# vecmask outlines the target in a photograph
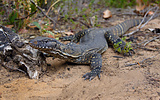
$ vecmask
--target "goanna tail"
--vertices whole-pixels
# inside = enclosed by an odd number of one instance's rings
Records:
[[[124,34],[128,29],[133,27],[139,25],[143,19],[144,18],[141,18],[137,19],[130,19],[123,22],[117,25],[110,28],[109,31],[110,32],[114,34],[115,35],[120,36]],[[143,23],[144,23],[151,17],[148,17],[144,19]],[[159,16],[160,14],[160,13],[154,16],[153,16],[152,20],[153,19]]]

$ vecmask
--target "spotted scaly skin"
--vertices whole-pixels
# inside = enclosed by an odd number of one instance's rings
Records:
[[[96,29],[94,28],[86,29],[79,32],[72,36],[63,37],[60,39],[65,40],[70,40],[71,42],[67,44],[64,44],[56,40],[56,39],[44,37],[38,37],[30,41],[30,45],[34,48],[36,48],[49,54],[55,57],[57,57],[65,60],[68,62],[70,62],[80,64],[90,64],[92,71],[84,75],[83,78],[91,80],[98,75],[99,79],[100,77],[101,70],[102,64],[102,59],[101,54],[108,48],[108,44],[107,41],[110,41],[113,45],[114,49],[118,51],[120,53],[127,55],[131,55],[131,51],[133,51],[129,44],[128,44],[121,39],[120,38],[119,36],[121,36],[130,28],[139,24],[142,20],[143,19],[129,19],[131,20],[127,20],[115,26],[107,28]],[[144,22],[148,19],[146,18]],[[79,41],[79,44],[75,44],[78,43]]]

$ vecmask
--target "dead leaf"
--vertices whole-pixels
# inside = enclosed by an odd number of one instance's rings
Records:
[[[149,15],[153,15],[155,13],[153,11],[149,11],[148,14]]]
[[[52,31],[53,30],[52,26],[47,26],[49,27],[45,28],[45,30]]]
[[[7,28],[11,28],[15,25],[6,25]]]
[[[37,26],[33,25],[27,25],[27,27],[29,27],[31,29],[37,28]]]
[[[139,11],[143,10],[146,6],[145,5],[143,1],[144,0],[136,0],[137,5],[136,6],[136,10]]]
[[[103,18],[108,18],[112,17],[111,11],[107,9],[107,11],[106,9],[103,13]]]
[[[54,38],[53,35],[49,34],[48,37],[50,38]]]
[[[28,33],[28,30],[26,29],[21,29],[20,28],[19,33]]]
[[[68,35],[66,36],[74,35],[74,33],[70,32],[64,32],[64,34]]]

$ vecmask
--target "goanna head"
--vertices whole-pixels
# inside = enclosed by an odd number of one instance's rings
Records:
[[[62,43],[53,38],[43,37],[37,37],[34,39],[30,40],[29,44],[34,48],[44,51],[50,50],[51,52],[51,50],[54,51],[59,51],[61,49],[60,46],[63,45]]]
[[[70,43],[66,45],[53,38],[43,37],[36,37],[36,38],[32,40],[29,42],[30,46],[37,49],[41,51],[43,51],[51,55],[58,57],[68,58],[69,57],[73,58],[78,57],[81,55],[81,51],[80,47],[73,43]]]

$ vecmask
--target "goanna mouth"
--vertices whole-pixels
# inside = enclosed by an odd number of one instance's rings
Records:
[[[53,50],[55,48],[51,47],[45,46],[41,44],[41,45],[30,43],[29,43],[31,47],[36,48],[34,49],[47,50]]]

